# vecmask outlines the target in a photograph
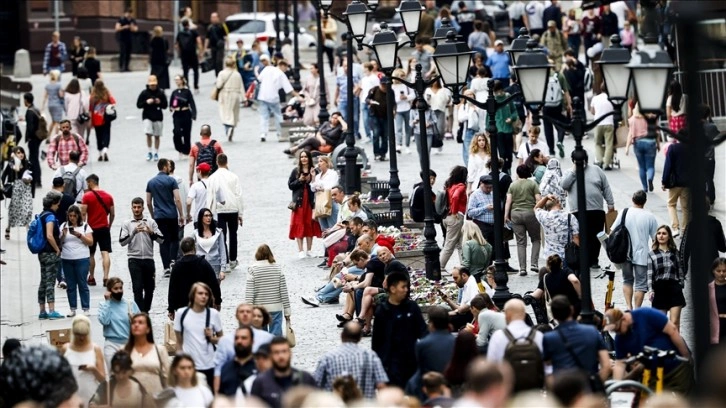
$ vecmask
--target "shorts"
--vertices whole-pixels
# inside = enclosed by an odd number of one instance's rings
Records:
[[[147,135],[152,135],[158,137],[162,135],[163,127],[163,121],[152,121],[148,119],[144,119],[143,121],[144,133]]]
[[[375,295],[374,296],[374,304],[377,305],[381,305],[385,303],[388,299],[388,293],[384,293],[386,292],[381,288],[379,288],[379,293]]]
[[[90,253],[93,255],[96,251],[97,244],[102,252],[112,253],[111,244],[111,240],[110,229],[107,227],[101,228],[93,229],[92,235],[93,237],[93,243],[90,247]]]
[[[687,305],[683,294],[683,290],[678,281],[668,279],[670,280],[658,280],[653,283],[653,291],[654,295],[652,303],[652,308],[660,310],[668,310],[673,307],[679,306],[684,307]]]
[[[635,291],[642,292],[648,292],[647,266],[635,265],[629,262],[622,263],[623,283],[625,285],[632,286]]]

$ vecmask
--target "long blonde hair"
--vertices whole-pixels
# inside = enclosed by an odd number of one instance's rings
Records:
[[[483,137],[486,142],[486,147],[482,150],[489,156],[491,156],[491,146],[489,138],[486,133],[477,133],[472,140],[469,149],[470,154],[478,154],[480,151],[479,147],[478,142],[479,137]]]
[[[462,245],[468,241],[473,240],[479,244],[480,246],[484,246],[488,243],[483,236],[479,227],[471,220],[464,221],[462,228]]]

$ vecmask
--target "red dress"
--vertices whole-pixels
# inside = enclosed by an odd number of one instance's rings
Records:
[[[322,235],[318,222],[313,219],[313,209],[310,203],[310,189],[308,184],[305,184],[301,203],[291,214],[289,235],[289,239],[300,239],[308,237],[321,237]]]

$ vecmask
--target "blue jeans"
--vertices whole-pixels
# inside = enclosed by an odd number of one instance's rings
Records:
[[[409,121],[410,115],[410,111],[403,112],[397,112],[395,116],[395,130],[397,145],[402,146],[404,135],[406,148],[410,146],[411,133],[411,129]]]
[[[335,288],[332,282],[330,282],[322,288],[317,292],[316,297],[320,303],[330,303],[337,299],[342,291],[342,287],[338,288]]]
[[[318,218],[317,220],[319,224],[322,231],[326,230],[330,228],[336,224],[336,220],[331,211],[331,216],[330,216],[323,218]]]
[[[357,136],[359,133],[359,125],[360,105],[360,101],[358,97],[353,98],[353,126],[352,130],[354,135]],[[350,126],[351,122],[347,116],[348,112],[347,109],[347,105],[348,101],[341,99],[339,102],[338,108],[348,126]]]
[[[463,139],[462,154],[465,167],[468,165],[469,148],[472,142],[474,135],[478,132],[471,129],[467,129],[464,135]]]
[[[62,267],[65,273],[67,288],[66,290],[71,310],[77,310],[77,290],[80,294],[81,306],[84,311],[90,309],[90,293],[86,278],[89,270],[90,262],[89,258],[71,260],[62,259]]]
[[[361,119],[363,123],[364,132],[365,136],[372,139],[373,137],[373,128],[370,121],[370,109],[368,103],[363,103],[361,106],[362,110],[361,115]]]
[[[371,123],[373,127],[373,140],[372,138],[373,150],[374,156],[385,156],[388,151],[388,140],[386,132],[386,125],[387,119],[378,117],[372,114],[371,119]]]
[[[654,139],[644,138],[640,138],[635,141],[634,150],[639,166],[639,173],[643,191],[648,191],[648,181],[652,181],[654,179],[655,167],[655,160],[657,152],[656,146],[656,142]]]
[[[271,115],[274,117],[275,129],[279,137],[281,133],[282,112],[279,101],[275,103],[258,100],[258,110],[260,117],[260,131],[262,135],[266,135],[268,133],[269,123],[269,118]]]
[[[56,274],[56,279],[58,283],[63,282],[67,281],[66,280],[63,267],[61,262],[61,266]]]
[[[268,331],[275,336],[282,336],[282,326],[283,314],[282,310],[277,312],[270,312],[271,319]]]

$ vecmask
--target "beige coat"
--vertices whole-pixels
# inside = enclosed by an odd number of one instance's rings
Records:
[[[235,68],[226,68],[219,73],[216,82],[216,87],[220,90],[218,94],[218,103],[221,121],[225,125],[236,126],[239,120],[240,105],[244,98],[244,89],[241,76]]]

